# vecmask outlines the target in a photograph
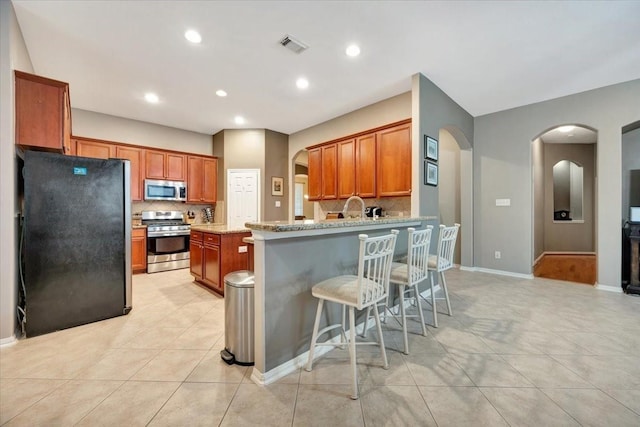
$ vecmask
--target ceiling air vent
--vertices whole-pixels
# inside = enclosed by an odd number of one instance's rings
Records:
[[[284,35],[286,36],[280,40],[280,44],[285,47],[297,54],[301,53],[309,47],[307,45],[299,41],[288,35]]]

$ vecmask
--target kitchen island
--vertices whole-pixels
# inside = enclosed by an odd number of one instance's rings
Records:
[[[244,225],[252,231],[254,242],[255,304],[255,364],[251,379],[258,384],[269,384],[304,365],[307,359],[317,302],[311,293],[312,286],[325,279],[342,274],[355,274],[358,262],[359,234],[374,236],[388,234],[392,228],[400,230],[396,246],[395,257],[402,257],[407,251],[407,227],[422,228],[429,224],[436,225],[436,217],[385,217],[377,219],[346,219],[314,221],[310,220],[249,223]],[[341,318],[341,310],[333,303],[326,307],[333,324]],[[330,346],[316,350],[319,354]]]
[[[190,271],[195,281],[206,286],[218,293],[224,295],[224,276],[233,271],[250,269],[248,251],[248,244],[243,242],[243,239],[252,236],[249,229],[234,227],[218,224],[203,224],[201,225],[192,225],[190,235]]]

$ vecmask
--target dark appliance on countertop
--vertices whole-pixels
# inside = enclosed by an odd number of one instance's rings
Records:
[[[186,201],[187,197],[187,186],[185,182],[181,181],[158,180],[144,179],[144,201]]]
[[[383,211],[381,207],[371,206],[373,207],[366,207],[365,210],[365,215],[368,217],[379,217],[383,216]]]
[[[24,221],[21,233],[21,286],[20,291],[22,323],[26,336],[30,337],[126,314],[132,309],[131,280],[131,220],[130,165],[128,160],[86,158],[27,150],[24,154],[23,180],[24,198]]]
[[[147,272],[151,273],[176,269],[189,268],[190,264],[190,225],[184,221],[183,215],[183,211],[142,211],[142,224],[147,226]]]

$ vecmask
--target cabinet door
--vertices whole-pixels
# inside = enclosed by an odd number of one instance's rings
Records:
[[[187,183],[187,202],[201,203],[203,196],[203,159],[200,157],[188,156],[187,163],[188,176]]]
[[[363,198],[371,198],[376,197],[376,134],[372,133],[357,138],[356,147],[356,166],[355,170],[356,182],[356,191],[359,196]]]
[[[217,203],[217,175],[218,171],[217,166],[217,159],[211,159],[205,158],[203,161],[202,186],[202,201],[206,203]]]
[[[377,140],[377,156],[378,164],[377,171],[378,197],[393,196],[405,196],[411,194],[411,124],[406,124],[379,131],[376,136]]]
[[[177,180],[184,181],[186,178],[186,156],[178,154],[172,153],[166,153],[166,165],[165,178],[171,180]]]
[[[338,198],[348,198],[356,194],[356,142],[354,138],[346,141],[337,142],[338,158]]]
[[[165,153],[159,151],[149,150],[145,150],[145,177],[149,179],[165,179]]]
[[[322,147],[322,199],[325,200],[337,199],[337,144],[333,144]]]
[[[76,147],[75,152],[77,156],[94,158],[107,159],[115,157],[116,153],[115,146],[111,144],[97,141],[80,139],[75,139]]]
[[[147,260],[146,229],[134,229],[132,233],[132,269],[134,273],[141,273],[146,271],[147,265]]]
[[[308,194],[309,200],[321,200],[322,196],[322,151],[319,147],[308,151]]]
[[[69,141],[70,129],[70,117],[68,129],[65,126],[67,118],[65,108],[68,98],[68,85],[65,83],[26,73],[15,71],[15,143],[26,148],[36,148],[51,151],[63,152],[69,154],[70,150],[66,151],[65,144]]]
[[[204,246],[204,265],[203,278],[206,283],[221,292],[223,288],[220,278],[220,246]]]
[[[196,280],[201,280],[203,276],[203,248],[202,243],[192,240],[190,243],[190,271]]]
[[[71,112],[69,90],[68,86],[64,89],[63,124],[63,154],[73,154],[73,151],[71,139]]]
[[[132,201],[143,201],[143,182],[144,178],[143,171],[144,171],[143,164],[143,149],[121,146],[116,146],[116,152],[115,157],[121,159],[126,159],[130,161],[131,189],[131,197]]]

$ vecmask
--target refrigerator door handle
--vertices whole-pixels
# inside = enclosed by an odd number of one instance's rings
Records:
[[[132,308],[132,257],[131,249],[132,235],[132,224],[131,201],[131,188],[130,183],[131,179],[130,160],[123,160],[124,188],[124,216],[125,238],[125,305],[123,308],[123,314],[126,314],[130,312]]]

